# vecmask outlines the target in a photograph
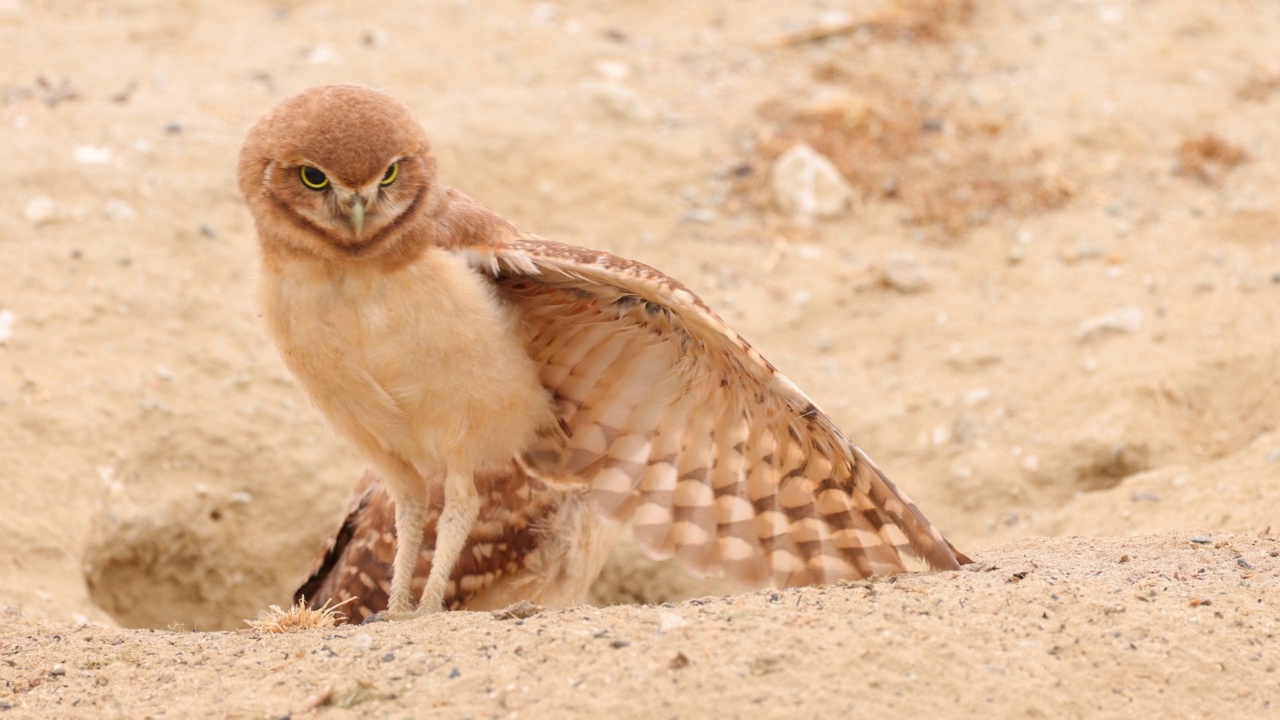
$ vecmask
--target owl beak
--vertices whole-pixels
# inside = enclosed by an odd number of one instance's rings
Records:
[[[355,236],[358,238],[362,233],[365,217],[365,207],[363,198],[358,195],[354,198],[348,213],[348,215],[353,227]]]

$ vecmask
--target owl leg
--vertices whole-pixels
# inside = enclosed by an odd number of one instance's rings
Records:
[[[423,492],[395,498],[395,518],[397,541],[393,570],[392,584],[387,615],[392,618],[410,615],[413,610],[413,599],[411,586],[427,519],[427,495]]]
[[[445,496],[443,509],[437,523],[436,541],[431,570],[418,607],[418,614],[430,614],[444,609],[444,597],[447,586],[479,512],[481,504],[471,472],[461,473],[450,471],[445,478]]]
[[[429,501],[428,483],[413,465],[394,455],[383,454],[369,456],[384,481],[395,508],[396,553],[394,558],[390,597],[384,619],[400,619],[412,616],[414,599],[411,586],[428,519]]]

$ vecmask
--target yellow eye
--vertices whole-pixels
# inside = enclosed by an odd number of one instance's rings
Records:
[[[387,186],[393,183],[398,176],[399,168],[399,162],[394,162],[387,170],[380,182],[380,186]]]
[[[325,174],[317,168],[309,166],[303,166],[300,170],[300,176],[303,183],[306,187],[315,190],[319,190],[323,189],[329,185],[329,181]]]

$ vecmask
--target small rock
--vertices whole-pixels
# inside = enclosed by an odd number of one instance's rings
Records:
[[[1201,535],[1197,535],[1189,538],[1189,542],[1196,544],[1210,544],[1213,542],[1211,538],[1207,536]]]
[[[686,619],[674,613],[668,612],[661,612],[659,615],[659,626],[658,630],[660,634],[664,634],[673,630],[686,627],[690,624]]]
[[[65,666],[61,662],[53,665],[50,671],[50,675],[56,677],[60,677],[66,674]]]
[[[1131,502],[1147,502],[1158,503],[1161,499],[1160,495],[1155,493],[1136,491],[1131,494]]]
[[[229,500],[234,504],[246,505],[252,502],[252,494],[246,491],[237,491],[229,494]]]
[[[136,217],[136,213],[132,206],[120,199],[111,199],[106,202],[104,206],[104,211],[108,218],[119,221],[130,220]]]
[[[580,89],[619,119],[627,120],[648,121],[654,119],[658,114],[658,107],[647,100],[636,90],[620,82],[588,80],[580,84]]]
[[[16,316],[12,311],[6,310],[0,310],[0,345],[4,344],[12,335],[12,327],[16,320]]]
[[[620,639],[616,639],[610,642],[610,646],[615,649],[619,649],[624,648],[630,646],[631,643],[628,641]]]
[[[683,652],[679,652],[669,662],[669,668],[673,670],[683,669],[689,666],[690,662],[689,659]]]
[[[603,60],[595,63],[595,69],[598,74],[603,77],[610,80],[619,81],[627,80],[631,77],[632,73],[631,67],[625,62],[610,60]]]
[[[388,652],[382,656],[381,660],[384,662],[391,662],[395,660],[395,656],[393,652]]]
[[[58,210],[54,200],[46,196],[36,196],[27,201],[23,210],[23,216],[29,222],[36,225],[41,225],[54,219],[58,215]]]
[[[1134,333],[1141,329],[1144,321],[1144,314],[1141,309],[1133,306],[1128,306],[1113,311],[1104,315],[1087,320],[1080,325],[1078,332],[1078,341],[1085,342],[1113,333]]]
[[[543,611],[543,608],[527,600],[521,600],[505,608],[497,610],[491,611],[492,617],[499,620],[524,619],[535,616]]]
[[[363,634],[355,637],[351,643],[353,647],[359,650],[369,650],[373,645],[373,638],[369,635]]]
[[[106,164],[111,162],[113,158],[113,153],[110,148],[90,146],[78,146],[74,148],[74,156],[77,161],[86,164]]]
[[[912,257],[908,255],[893,255],[886,260],[883,269],[883,284],[903,294],[913,294],[926,290],[929,285],[927,274],[922,266]]]
[[[785,151],[774,163],[771,175],[771,183],[776,206],[783,212],[802,219],[838,217],[848,209],[853,197],[853,189],[830,160],[805,143],[800,143]]]
[[[174,376],[170,370],[165,366],[159,364],[156,368],[156,374],[158,378],[164,381],[172,381]]]

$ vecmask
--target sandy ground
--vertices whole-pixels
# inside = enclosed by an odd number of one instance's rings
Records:
[[[0,626],[0,714],[22,717],[538,716],[745,717],[897,711],[908,715],[1022,717],[1260,717],[1280,713],[1280,457],[1280,64],[1280,6],[1263,0],[1091,2],[571,2],[303,3],[0,0]],[[969,570],[858,584],[677,601],[724,589],[642,561],[625,545],[597,587],[596,600],[659,603],[547,612],[521,621],[458,613],[418,622],[263,637],[240,627],[266,605],[286,603],[353,486],[361,463],[322,423],[269,347],[253,305],[256,246],[231,174],[244,128],[285,94],[322,82],[357,82],[394,92],[418,112],[435,140],[443,178],[535,233],[649,261],[690,285],[826,409],[979,565]],[[831,158],[854,189],[849,210],[815,224],[780,211],[769,194],[772,160],[801,140]]]

